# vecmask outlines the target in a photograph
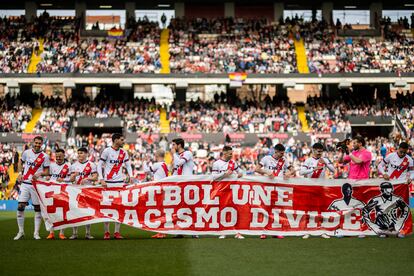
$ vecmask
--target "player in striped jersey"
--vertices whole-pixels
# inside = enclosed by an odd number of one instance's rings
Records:
[[[122,187],[124,183],[128,183],[132,184],[132,178],[133,174],[131,164],[128,153],[122,148],[124,144],[124,137],[120,133],[116,133],[112,135],[112,146],[107,148],[103,150],[98,165],[98,171],[99,181],[102,186],[107,187]],[[120,223],[115,223],[114,239],[123,239],[120,233]],[[104,237],[105,240],[110,240],[109,223],[105,222],[104,225],[105,232]],[[126,178],[122,170],[123,165],[125,166],[128,176],[127,174]]]
[[[329,169],[333,173],[335,169],[331,161],[328,159],[322,156],[324,151],[324,146],[320,143],[315,143],[312,147],[312,156],[306,159],[302,165],[299,174],[304,176],[308,178],[322,179],[326,178],[326,169]],[[327,239],[331,237],[324,233],[320,237]],[[306,239],[310,238],[310,234],[306,234],[301,238]]]
[[[77,160],[70,168],[70,181],[75,185],[93,185],[98,178],[97,170],[96,165],[92,162],[88,160],[88,150],[83,147],[78,149],[77,154]],[[90,234],[91,225],[86,225],[86,230],[85,239],[91,240],[95,238]],[[78,239],[78,227],[73,227],[73,233],[70,239]]]
[[[165,162],[164,163],[165,155],[165,151],[161,149],[156,152],[155,156],[156,158],[156,162],[150,165],[146,163],[144,163],[144,171],[149,174],[153,176],[153,180],[159,180],[168,177],[168,168]]]
[[[233,152],[232,147],[228,146],[224,146],[222,152],[222,154],[221,159],[215,161],[212,166],[212,173],[215,177],[215,181],[218,181],[231,176],[231,175],[236,174],[239,178],[243,176],[243,173],[241,169],[232,158],[233,156]],[[244,239],[244,237],[239,233],[238,232],[235,236],[236,239]],[[220,235],[218,239],[223,239],[227,236],[224,235]]]
[[[299,174],[304,176],[307,178],[315,178],[324,179],[326,176],[326,168],[333,173],[335,169],[332,163],[328,158],[322,157],[324,149],[324,146],[320,143],[315,143],[312,147],[312,156],[306,159],[302,165]]]
[[[154,181],[160,180],[164,178],[168,177],[168,168],[165,162],[164,163],[165,155],[165,151],[161,149],[160,149],[155,153],[156,161],[156,162],[152,164],[148,165],[147,163],[144,163],[144,171],[149,174],[152,175]],[[152,238],[161,239],[166,237],[166,234],[160,233],[158,233],[154,235],[153,234]]]
[[[193,155],[189,150],[185,150],[184,147],[184,140],[181,138],[177,138],[172,141],[172,147],[171,152],[173,156],[173,175],[193,175],[194,166]]]
[[[193,175],[194,166],[193,155],[189,150],[185,150],[184,145],[185,147],[185,141],[181,138],[177,138],[172,141],[171,149],[171,153],[173,157],[173,175]],[[183,235],[176,235],[175,238],[183,238]],[[192,238],[199,238],[199,235],[193,235]]]
[[[274,155],[268,155],[262,158],[259,163],[256,167],[255,172],[256,172],[262,175],[267,175],[270,179],[277,178],[282,178],[287,179],[292,175],[291,171],[290,173],[291,167],[290,163],[284,158],[285,148],[282,144],[278,144],[274,146]],[[259,237],[266,240],[267,236],[263,234]],[[281,239],[285,238],[281,234],[275,237]]]
[[[262,158],[259,163],[256,167],[255,172],[256,172],[262,175],[268,175],[271,179],[276,178],[282,178],[282,177],[286,179],[293,175],[291,171],[290,172],[291,166],[289,161],[284,158],[285,148],[282,144],[277,144],[274,148],[274,155],[268,155]]]
[[[17,221],[19,230],[18,234],[14,238],[14,240],[18,240],[24,236],[24,211],[30,199],[31,199],[35,211],[34,226],[34,239],[40,240],[39,231],[42,217],[41,216],[40,204],[38,196],[31,182],[42,176],[48,176],[49,172],[50,160],[48,155],[44,152],[41,149],[43,142],[43,138],[40,136],[36,136],[33,141],[33,148],[24,151],[22,154],[21,160],[19,164],[19,175],[17,180],[21,185],[18,201],[17,216]]]
[[[399,146],[397,151],[389,154],[382,160],[378,167],[379,174],[382,174],[385,180],[396,179],[401,180],[405,180],[410,184],[414,176],[414,170],[413,159],[407,154],[409,146],[407,142],[402,142]]]
[[[51,162],[50,167],[50,176],[46,177],[47,180],[50,180],[56,183],[66,183],[70,181],[70,165],[65,159],[65,151],[62,149],[57,149],[55,152],[55,156],[56,160],[55,162]],[[64,240],[66,239],[63,228],[59,232],[59,239]],[[47,239],[55,239],[54,231],[52,227],[48,236]]]

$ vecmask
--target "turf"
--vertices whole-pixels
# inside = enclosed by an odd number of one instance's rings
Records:
[[[32,239],[33,223],[33,212],[26,212],[26,239],[19,241],[12,240],[17,231],[15,212],[0,212],[0,275],[139,275],[342,275],[408,275],[414,272],[414,237],[410,236],[404,239],[391,238],[383,239],[372,237],[364,239],[353,238],[331,239],[311,238],[307,240],[292,237],[281,240],[273,239],[261,240],[256,237],[243,240],[228,239],[222,240],[210,237],[194,238],[156,240],[150,239],[151,233],[123,226],[120,230],[129,239],[120,241],[102,241],[103,224],[93,225],[92,232],[97,240],[55,241],[44,240],[36,241]],[[41,237],[48,236],[43,226]],[[84,228],[80,227],[79,233],[83,238]],[[72,230],[67,230],[68,237]]]

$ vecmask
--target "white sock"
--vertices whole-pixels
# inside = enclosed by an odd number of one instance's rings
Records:
[[[105,233],[108,232],[109,232],[109,224],[110,223],[106,222],[104,224],[104,229]]]
[[[91,225],[86,225],[86,235],[90,235],[90,233]]]
[[[75,235],[76,236],[78,232],[78,227],[73,227],[73,235]]]
[[[115,232],[118,233],[120,232],[120,228],[121,224],[119,223],[115,223]]]
[[[17,222],[20,234],[21,233],[25,232],[24,231],[24,211],[17,211]]]
[[[35,212],[34,223],[34,233],[37,233],[38,235],[39,232],[42,219],[41,213],[39,212]]]
[[[64,229],[61,229],[60,232],[61,235],[64,235]]]

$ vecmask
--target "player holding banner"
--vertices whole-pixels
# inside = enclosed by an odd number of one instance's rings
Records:
[[[399,146],[397,151],[389,154],[382,160],[378,167],[379,174],[382,174],[385,180],[395,179],[402,180],[406,180],[409,184],[414,176],[414,168],[413,159],[407,154],[409,146],[407,142],[402,142]]]
[[[306,159],[302,165],[299,174],[305,176],[306,178],[321,179],[326,178],[326,168],[333,173],[335,169],[332,163],[328,158],[322,157],[324,150],[324,146],[320,143],[315,143],[312,147],[312,156]],[[306,234],[301,238],[306,239],[310,238],[310,234]],[[331,238],[325,233],[320,236],[323,238]]]
[[[46,176],[46,180],[50,180],[56,183],[66,183],[70,181],[70,163],[66,162],[65,159],[65,152],[64,150],[59,148],[55,152],[55,156],[56,160],[55,162],[51,162],[50,167],[50,176]],[[61,240],[65,240],[66,238],[64,234],[64,230],[62,228],[59,232],[59,237]],[[55,239],[54,231],[52,227],[48,236],[47,239]]]
[[[152,175],[154,181],[160,180],[167,177],[169,173],[167,164],[164,162],[165,156],[165,151],[161,149],[159,149],[155,154],[156,159],[155,163],[148,165],[145,161],[144,166],[144,171],[148,174]],[[161,239],[166,237],[166,234],[160,233],[158,233],[154,235],[153,234],[152,238]]]
[[[146,162],[143,164],[144,170],[144,172],[153,176],[153,180],[155,181],[168,177],[168,167],[166,163],[164,162],[165,156],[165,151],[161,149],[160,149],[155,153],[156,161],[156,162],[150,165],[149,166]]]
[[[100,159],[98,163],[98,171],[99,181],[102,186],[107,187],[122,187],[124,183],[128,183],[132,184],[132,178],[133,174],[131,164],[128,153],[122,148],[124,144],[124,137],[120,133],[116,133],[112,135],[112,146],[104,149],[101,155]],[[115,223],[114,239],[123,239],[120,233],[120,223]],[[107,221],[104,225],[105,232],[104,237],[105,241],[110,239],[109,224]],[[122,170],[123,164],[125,167],[128,174],[126,178]]]
[[[306,159],[302,165],[299,174],[304,176],[307,178],[317,178],[322,179],[326,178],[326,168],[333,173],[335,169],[332,163],[328,158],[322,157],[324,150],[324,146],[320,143],[315,143],[312,147],[312,157]]]
[[[172,140],[171,149],[171,153],[173,157],[173,170],[172,175],[193,175],[194,167],[193,154],[189,150],[185,150],[184,145],[185,147],[185,141],[181,138],[177,138]],[[183,235],[176,235],[175,238],[183,238]],[[199,235],[193,235],[192,238],[199,238]]]
[[[228,177],[236,173],[239,178],[243,176],[243,173],[241,169],[238,165],[233,159],[232,161],[233,152],[232,147],[228,146],[224,146],[222,151],[222,155],[221,159],[215,161],[212,166],[212,173],[216,179],[213,180],[218,181]],[[236,239],[244,239],[244,237],[239,233],[238,232],[235,236]],[[224,235],[220,235],[218,239],[223,239],[227,236]]]
[[[25,150],[22,154],[19,169],[18,183],[21,183],[20,193],[18,199],[17,220],[19,231],[13,240],[18,240],[24,237],[24,210],[31,198],[35,213],[34,222],[34,239],[40,240],[39,231],[42,217],[41,216],[40,204],[38,196],[31,182],[42,176],[49,176],[49,170],[50,160],[48,155],[44,152],[41,149],[43,142],[43,138],[40,136],[36,136],[33,141],[33,149]]]
[[[78,149],[77,154],[77,160],[70,168],[70,180],[73,184],[78,185],[90,185],[94,184],[94,182],[98,180],[98,177],[96,165],[92,162],[88,160],[88,150],[83,147]],[[85,239],[91,240],[95,238],[90,234],[91,225],[86,225],[86,230]],[[78,227],[73,227],[73,233],[70,239],[78,239]]]
[[[291,166],[289,162],[284,158],[285,148],[282,144],[278,144],[274,146],[274,155],[268,155],[262,158],[259,163],[256,167],[255,172],[256,172],[262,175],[267,175],[270,179],[277,178],[282,178],[287,179],[292,176],[292,173],[290,172]],[[263,234],[259,237],[262,239],[267,239],[266,235]],[[281,234],[275,237],[279,239],[285,238]]]
[[[172,153],[173,157],[173,175],[193,175],[194,166],[193,155],[189,150],[185,150],[184,145],[185,144],[183,139],[181,138],[177,138],[172,141],[171,155]]]

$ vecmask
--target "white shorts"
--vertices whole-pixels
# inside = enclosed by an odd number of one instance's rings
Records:
[[[20,193],[18,197],[18,202],[29,202],[30,198],[31,200],[33,205],[40,205],[40,202],[37,194],[33,186],[33,185],[26,184],[22,183],[20,189]]]

